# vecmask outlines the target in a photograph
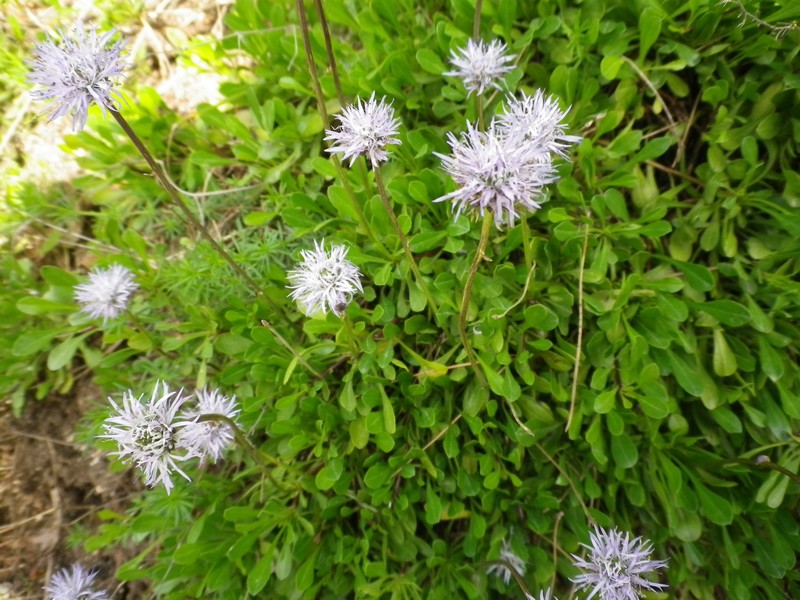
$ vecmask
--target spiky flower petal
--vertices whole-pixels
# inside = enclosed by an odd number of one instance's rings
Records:
[[[528,142],[539,146],[547,152],[567,159],[567,150],[570,145],[581,141],[582,137],[565,134],[565,125],[563,121],[570,108],[563,111],[559,108],[556,98],[550,96],[546,96],[542,90],[537,90],[533,96],[523,93],[519,99],[509,95],[506,101],[505,112],[498,117],[499,126],[509,131],[516,131]]]
[[[666,567],[667,562],[650,558],[653,550],[652,543],[640,537],[631,538],[629,533],[623,533],[615,529],[609,531],[595,526],[595,531],[590,534],[590,545],[582,544],[589,552],[589,556],[585,559],[573,554],[573,565],[583,572],[572,580],[579,589],[591,589],[587,600],[599,595],[601,600],[638,600],[642,591],[657,591],[667,588],[667,585],[649,581],[643,576]]]
[[[105,109],[117,111],[114,95],[115,80],[123,76],[127,63],[120,58],[124,45],[124,40],[109,45],[115,29],[99,36],[93,26],[87,31],[79,21],[73,28],[70,35],[60,30],[62,39],[59,45],[48,35],[46,41],[36,45],[34,59],[26,62],[32,70],[28,75],[29,82],[43,86],[31,93],[35,100],[52,100],[50,121],[70,112],[73,116],[73,131],[81,130],[85,125],[91,103],[97,103],[105,113]]]
[[[512,568],[520,576],[524,576],[526,571],[526,566],[524,561],[520,556],[516,554],[508,540],[503,540],[500,552],[500,562],[496,562],[487,569],[487,574],[493,574],[501,577],[506,585],[510,582],[512,575]]]
[[[91,587],[97,573],[84,569],[81,565],[76,563],[69,567],[62,568],[53,575],[49,584],[43,588],[47,595],[48,600],[107,600],[109,596],[106,591],[96,591]]]
[[[209,457],[214,463],[219,459],[234,439],[234,434],[230,425],[224,422],[210,421],[202,421],[198,422],[198,418],[204,415],[221,415],[235,421],[240,412],[235,396],[231,397],[224,396],[219,390],[209,390],[205,388],[194,393],[197,399],[197,407],[186,412],[186,419],[191,420],[182,430],[183,444],[194,454],[200,457],[202,461]]]
[[[498,81],[502,76],[513,69],[513,65],[508,64],[513,62],[515,55],[506,54],[506,45],[499,40],[494,40],[488,44],[481,41],[476,42],[470,38],[466,47],[452,52],[450,62],[456,69],[444,73],[445,76],[459,77],[463,82],[470,95],[473,91],[480,96],[490,87],[501,90]]]
[[[438,198],[434,202],[451,200],[455,208],[455,216],[466,210],[483,216],[486,210],[492,211],[497,227],[506,224],[511,226],[522,211],[534,211],[541,207],[540,200],[544,199],[544,186],[557,179],[550,154],[543,147],[526,142],[519,133],[499,127],[493,122],[485,133],[468,124],[468,131],[458,137],[449,132],[448,142],[452,150],[451,156],[435,153],[442,161],[443,168],[448,172],[458,187],[455,191]]]
[[[171,476],[174,470],[186,479],[192,481],[178,466],[178,461],[184,461],[193,454],[183,439],[182,430],[189,422],[179,412],[182,406],[190,397],[183,395],[183,390],[171,391],[166,383],[157,380],[149,400],[143,403],[142,396],[136,398],[132,390],[126,390],[121,406],[109,397],[114,413],[106,419],[104,426],[107,433],[98,437],[111,439],[117,442],[120,451],[110,453],[127,462],[132,462],[144,472],[146,485],[153,487],[159,482],[163,483],[168,494],[174,486]]]
[[[399,132],[400,119],[395,118],[391,103],[385,104],[385,97],[376,103],[374,91],[367,102],[358,99],[356,104],[352,104],[344,108],[341,114],[337,116],[339,123],[339,128],[327,130],[325,140],[335,143],[325,151],[332,153],[341,153],[343,161],[349,159],[351,166],[358,156],[365,155],[374,167],[388,159],[387,145],[401,143],[395,137]]]
[[[324,240],[320,242],[315,241],[315,249],[302,251],[302,263],[288,274],[289,284],[288,288],[293,290],[289,296],[298,302],[309,317],[321,311],[324,315],[329,309],[339,317],[343,313],[356,291],[363,292],[359,268],[346,259],[348,249],[343,245],[332,245],[329,253],[324,250]]]
[[[552,596],[552,592],[550,588],[541,591],[538,600],[558,600],[558,598]],[[526,593],[526,600],[537,600],[534,594]]]
[[[81,306],[81,311],[94,318],[102,317],[104,322],[117,316],[126,309],[131,295],[140,287],[133,279],[133,273],[125,267],[116,263],[107,269],[98,268],[89,273],[89,281],[76,286],[74,292],[75,299]]]

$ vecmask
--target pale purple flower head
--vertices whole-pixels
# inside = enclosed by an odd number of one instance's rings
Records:
[[[504,113],[498,116],[498,123],[500,127],[508,131],[515,131],[530,143],[540,146],[545,152],[553,154],[563,158],[567,158],[567,150],[570,145],[581,141],[582,137],[565,134],[565,125],[563,121],[570,108],[561,111],[555,98],[551,96],[545,96],[542,90],[537,90],[533,96],[523,93],[519,99],[512,96],[508,96]]]
[[[115,29],[99,36],[93,26],[87,32],[81,21],[73,27],[70,35],[60,30],[62,39],[59,45],[48,35],[46,41],[36,45],[34,59],[27,62],[32,71],[28,75],[29,82],[43,86],[31,93],[35,100],[52,100],[50,121],[70,112],[73,116],[73,130],[81,130],[86,123],[89,105],[96,102],[105,113],[105,109],[117,110],[113,96],[117,78],[121,78],[128,64],[119,57],[124,47],[124,40],[109,45]]]
[[[124,393],[121,407],[109,397],[114,412],[106,420],[104,426],[107,433],[98,437],[111,439],[118,443],[119,451],[110,453],[125,461],[133,463],[144,472],[146,485],[153,487],[159,482],[163,483],[168,494],[174,486],[171,478],[173,470],[191,482],[189,477],[178,467],[178,461],[184,461],[193,455],[192,449],[185,442],[182,430],[190,422],[178,412],[189,398],[183,395],[183,390],[171,391],[166,383],[157,380],[149,401],[142,402],[143,396],[135,397],[131,389]]]
[[[466,47],[452,52],[450,62],[456,69],[444,73],[445,76],[459,77],[463,82],[470,95],[473,91],[479,96],[491,87],[501,90],[497,81],[514,67],[508,63],[513,63],[515,55],[506,54],[506,44],[496,39],[487,44],[482,41],[476,42],[470,38]]]
[[[313,250],[305,250],[301,252],[303,260],[298,267],[288,273],[290,296],[293,300],[297,301],[307,315],[311,316],[321,311],[324,315],[330,309],[336,316],[341,316],[355,293],[363,291],[358,267],[346,259],[348,249],[343,245],[331,245],[330,253],[325,251],[323,242],[314,242],[315,246]]]
[[[96,576],[95,572],[88,571],[77,563],[68,568],[66,567],[57,571],[52,577],[49,584],[43,588],[47,595],[48,600],[107,600],[109,597],[106,591],[95,591],[91,586]]]
[[[508,540],[503,540],[500,552],[500,561],[492,564],[487,570],[487,574],[493,574],[502,578],[505,584],[508,585],[512,577],[512,568],[521,577],[525,575],[526,571],[526,566],[524,561],[520,556],[516,554]]]
[[[197,421],[199,417],[206,415],[221,415],[235,421],[240,412],[235,396],[231,397],[224,396],[219,390],[209,390],[205,388],[195,392],[197,403],[196,407],[187,411],[186,418],[191,421],[182,430],[182,436],[183,444],[195,455],[203,461],[209,458],[216,463],[234,439],[234,434],[230,425],[224,422],[212,421]]]
[[[75,286],[74,295],[75,299],[81,306],[81,311],[93,318],[103,317],[104,324],[109,318],[114,318],[126,309],[131,295],[140,286],[134,281],[132,272],[125,267],[115,263],[107,269],[97,268],[90,273],[88,282]]]
[[[599,595],[600,600],[638,600],[642,591],[657,591],[667,588],[666,584],[654,583],[643,577],[667,566],[667,561],[651,560],[653,548],[650,542],[640,537],[631,538],[629,533],[622,533],[615,529],[608,531],[596,526],[595,531],[590,534],[590,545],[582,544],[590,553],[586,559],[573,555],[573,565],[583,572],[572,580],[579,589],[591,589],[587,600]]]
[[[356,104],[352,104],[344,108],[341,114],[337,115],[339,122],[339,128],[327,130],[325,140],[335,142],[326,152],[342,154],[342,160],[350,159],[351,166],[359,155],[365,155],[374,167],[387,160],[388,156],[387,145],[401,143],[395,137],[399,132],[400,121],[395,117],[391,103],[385,104],[385,97],[376,103],[374,91],[367,102],[358,99]]]
[[[493,122],[485,133],[468,123],[468,130],[459,137],[449,133],[448,142],[452,150],[452,156],[433,153],[442,160],[443,168],[452,178],[458,187],[455,191],[438,198],[434,202],[451,200],[454,206],[456,218],[462,211],[484,215],[485,211],[492,211],[496,226],[512,225],[521,212],[538,210],[544,198],[544,186],[557,179],[550,153],[540,146],[527,142],[519,132],[506,130]]]

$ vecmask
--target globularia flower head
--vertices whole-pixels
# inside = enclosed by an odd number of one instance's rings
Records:
[[[551,96],[546,96],[540,89],[532,96],[523,93],[520,99],[511,96],[507,97],[505,112],[498,117],[499,126],[508,131],[515,131],[530,143],[536,144],[542,148],[545,152],[566,158],[569,145],[579,142],[582,137],[564,134],[565,125],[563,121],[569,109],[561,111],[555,98]]]
[[[95,572],[88,571],[77,563],[68,568],[62,568],[53,575],[49,584],[43,588],[48,595],[48,600],[108,600],[108,594],[104,591],[96,591],[92,589],[92,583],[96,576]]]
[[[494,40],[488,44],[481,41],[476,42],[470,38],[466,47],[452,52],[450,62],[456,69],[444,73],[444,75],[461,78],[469,94],[473,92],[481,96],[488,87],[500,88],[498,81],[503,75],[512,70],[514,66],[507,64],[512,62],[516,55],[506,55],[506,45],[499,40]]]
[[[99,437],[115,440],[119,447],[119,451],[111,453],[121,459],[135,464],[144,472],[146,485],[153,487],[158,482],[163,483],[168,494],[174,486],[171,477],[173,470],[190,481],[189,477],[178,467],[177,462],[186,460],[193,454],[192,449],[185,442],[181,431],[189,422],[178,413],[188,398],[181,389],[177,392],[171,391],[166,383],[157,381],[149,400],[143,403],[142,396],[136,398],[131,390],[124,392],[122,406],[117,405],[112,398],[108,398],[115,412],[105,421],[104,427],[107,433]]]
[[[452,150],[451,156],[435,153],[442,161],[443,167],[450,175],[459,188],[433,201],[451,200],[455,207],[455,217],[465,210],[483,215],[487,209],[492,211],[497,227],[507,223],[510,227],[522,211],[534,211],[542,206],[537,200],[543,199],[545,185],[557,179],[550,153],[540,146],[527,142],[519,131],[509,131],[493,122],[487,131],[483,132],[468,124],[468,130],[459,137],[449,133],[448,142]]]
[[[597,595],[603,600],[636,600],[640,597],[639,592],[644,590],[657,591],[666,588],[666,584],[654,583],[644,578],[645,575],[666,567],[666,561],[650,560],[653,548],[650,542],[638,537],[631,538],[629,533],[622,533],[615,529],[609,531],[596,527],[594,532],[590,534],[591,545],[582,544],[589,552],[589,556],[585,559],[573,554],[573,565],[583,572],[571,580],[577,584],[577,589],[591,589],[588,600]]]
[[[346,259],[348,249],[343,245],[332,245],[329,253],[324,250],[324,241],[315,243],[314,249],[301,251],[303,262],[288,274],[289,284],[288,288],[293,290],[289,296],[298,302],[309,317],[321,311],[325,314],[329,310],[340,317],[356,291],[363,292],[359,268]]]
[[[130,296],[139,286],[133,279],[132,272],[120,264],[115,264],[107,269],[97,268],[89,274],[89,281],[75,287],[74,295],[75,299],[81,306],[81,311],[95,318],[102,317],[105,323],[109,318],[114,318],[126,309]]]
[[[182,429],[182,439],[185,446],[190,449],[190,453],[197,455],[203,460],[210,458],[214,463],[218,460],[234,439],[234,434],[230,425],[220,421],[197,421],[203,415],[221,415],[235,421],[240,411],[235,396],[231,397],[225,396],[215,389],[210,391],[205,388],[195,392],[197,400],[197,407],[186,412],[186,418],[192,420]]]
[[[525,561],[515,553],[508,540],[503,540],[500,555],[500,561],[493,563],[487,570],[487,574],[494,574],[502,578],[505,584],[509,583],[512,576],[512,569],[517,572],[520,576],[524,576],[526,571]]]
[[[358,98],[358,103],[347,106],[338,117],[340,123],[338,128],[327,130],[325,140],[335,142],[326,152],[341,153],[343,160],[350,159],[351,166],[358,156],[365,155],[374,167],[388,159],[387,144],[399,144],[399,140],[393,137],[399,133],[399,119],[395,118],[391,103],[385,104],[385,97],[376,103],[374,91],[367,103]]]
[[[96,102],[105,114],[105,109],[117,110],[112,96],[116,79],[122,76],[127,64],[120,57],[125,41],[109,44],[115,29],[99,36],[92,26],[87,32],[80,21],[72,29],[71,36],[61,30],[61,43],[57,44],[48,36],[46,41],[36,46],[34,60],[27,61],[31,71],[28,75],[29,81],[44,87],[31,92],[35,100],[53,100],[50,120],[69,113],[73,114],[73,130],[81,130],[86,123],[89,105]]]

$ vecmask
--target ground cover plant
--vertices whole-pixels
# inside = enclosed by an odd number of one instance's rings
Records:
[[[224,76],[218,99],[182,116],[143,81],[152,63],[125,46],[125,10],[89,24],[65,19],[50,32],[30,31],[30,55],[2,54],[14,65],[29,63],[9,89],[43,99],[41,120],[57,117],[76,129],[64,142],[80,166],[70,196],[17,181],[5,194],[0,389],[18,416],[38,401],[92,382],[101,390],[78,435],[109,455],[111,468],[143,484],[126,509],[99,509],[100,527],[77,535],[83,557],[45,582],[49,595],[93,589],[96,597],[111,597],[131,581],[146,581],[152,597],[175,598],[788,598],[797,597],[800,387],[798,343],[800,77],[796,73],[800,11],[790,2],[739,3],[605,0],[516,2],[238,2],[225,8],[223,36],[183,43],[184,57]],[[47,237],[32,261],[16,228],[33,217],[85,241],[80,268],[63,234]],[[109,548],[136,548],[134,557],[98,579],[91,556]]]

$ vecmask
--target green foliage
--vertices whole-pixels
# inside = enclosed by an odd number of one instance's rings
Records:
[[[91,129],[67,139],[71,151],[80,152],[82,213],[100,263],[120,262],[134,271],[141,286],[131,310],[139,323],[124,318],[96,327],[74,313],[70,288],[79,278],[63,269],[4,258],[10,284],[0,297],[0,315],[18,327],[2,329],[0,390],[22,407],[24,391],[33,388],[39,397],[68,385],[79,363],[112,395],[130,387],[144,394],[158,377],[177,385],[219,387],[242,401],[241,425],[254,445],[280,463],[266,471],[239,450],[180,484],[169,497],[160,489],[145,492],[124,515],[103,511],[101,532],[85,540],[86,550],[144,540],[142,553],[118,571],[119,580],[148,579],[163,598],[500,598],[519,593],[485,572],[507,538],[529,567],[524,581],[532,592],[557,581],[553,591],[566,595],[574,569],[568,554],[580,552],[592,521],[652,538],[658,558],[669,558],[667,597],[777,599],[798,596],[800,424],[799,311],[800,203],[797,30],[778,39],[769,28],[741,20],[737,7],[703,0],[486,2],[482,19],[483,38],[501,37],[518,56],[518,68],[505,79],[512,90],[545,89],[570,105],[570,131],[584,137],[541,210],[511,229],[493,231],[469,307],[469,332],[489,388],[476,380],[457,334],[461,292],[477,246],[480,226],[432,201],[453,188],[433,152],[448,153],[445,137],[475,120],[475,105],[457,79],[442,77],[451,50],[464,44],[472,31],[473,3],[325,2],[345,100],[387,95],[403,121],[401,142],[382,171],[399,220],[439,309],[434,315],[415,282],[365,164],[339,173],[322,143],[324,125],[316,104],[293,4],[238,0],[225,19],[230,32],[213,54],[247,58],[252,67],[230,73],[221,107],[199,105],[195,119],[182,122],[150,88],[130,89],[125,115],[156,157],[169,156],[170,175],[235,259],[265,291],[260,298],[182,221],[114,120],[90,119]],[[349,258],[364,272],[364,293],[349,306],[346,323],[332,315],[306,318],[286,299],[286,274],[313,240],[323,238],[350,246]],[[312,44],[329,112],[340,108],[321,27],[312,10]],[[313,376],[260,322],[267,319],[323,377]],[[787,4],[771,3],[763,12],[783,21],[797,18]],[[349,193],[361,205],[369,231],[361,226]],[[485,110],[491,116],[503,102],[495,93]]]

